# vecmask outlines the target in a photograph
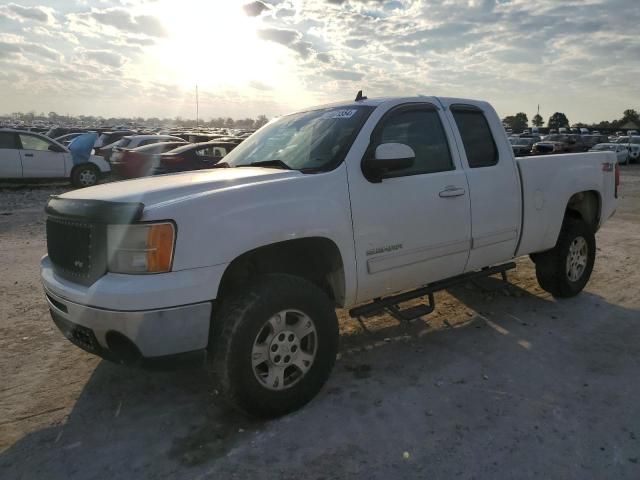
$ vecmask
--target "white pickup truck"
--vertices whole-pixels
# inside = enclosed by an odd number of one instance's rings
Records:
[[[416,318],[429,312],[433,307],[402,309],[402,302],[423,296],[433,300],[433,291],[476,276],[501,272],[513,267],[513,258],[531,254],[541,287],[558,298],[579,294],[591,275],[596,251],[595,232],[615,212],[619,177],[615,155],[610,152],[515,158],[497,114],[487,102],[453,98],[419,97],[370,100],[359,96],[355,101],[309,109],[274,120],[239,145],[218,168],[101,185],[50,198],[46,208],[48,251],[41,264],[42,280],[53,319],[69,340],[88,351],[117,362],[147,365],[172,365],[181,360],[202,360],[213,374],[217,390],[236,407],[255,416],[284,415],[309,401],[327,380],[338,352],[338,325],[335,308],[348,308],[354,317],[385,309],[400,318]]]

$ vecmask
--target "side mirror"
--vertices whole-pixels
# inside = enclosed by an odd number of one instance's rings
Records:
[[[378,146],[375,151],[373,158],[367,158],[363,164],[363,169],[366,177],[374,181],[380,181],[385,173],[404,169],[412,166],[415,160],[415,153],[411,147],[407,145],[398,143],[385,143]]]

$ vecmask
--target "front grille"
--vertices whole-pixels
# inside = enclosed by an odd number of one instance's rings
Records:
[[[104,226],[53,217],[48,217],[46,226],[48,254],[57,274],[69,280],[86,285],[90,285],[98,278],[103,275],[106,270],[104,236]]]
[[[91,256],[92,230],[90,224],[76,223],[51,218],[47,220],[47,237],[48,253],[51,260],[56,266],[65,270],[70,274],[82,277],[87,277],[91,270]]]

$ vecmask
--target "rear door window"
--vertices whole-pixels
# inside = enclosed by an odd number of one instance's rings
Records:
[[[477,168],[495,166],[498,162],[498,152],[494,139],[487,121],[482,111],[472,107],[452,107],[451,110],[462,139],[468,163],[470,168]]]
[[[16,134],[11,132],[0,132],[0,149],[17,149],[19,148]]]

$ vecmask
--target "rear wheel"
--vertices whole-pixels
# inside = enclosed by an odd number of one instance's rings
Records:
[[[338,349],[338,324],[333,303],[322,290],[305,279],[283,274],[263,275],[232,298],[223,300],[220,310],[213,320],[214,332],[210,342],[211,352],[210,368],[219,391],[231,406],[246,413],[261,417],[273,417],[282,415],[298,409],[312,399],[324,385],[333,367]]]
[[[72,173],[71,177],[72,185],[78,188],[89,187],[97,184],[99,179],[99,171],[95,166],[90,164],[82,165],[75,168]]]
[[[596,248],[595,236],[591,227],[582,220],[568,217],[564,221],[556,246],[553,249],[533,256],[536,266],[536,275],[539,285],[546,291],[557,297],[571,297],[576,295],[584,289],[590,277],[594,265]]]

